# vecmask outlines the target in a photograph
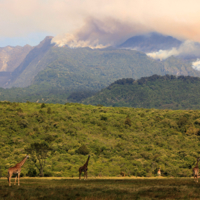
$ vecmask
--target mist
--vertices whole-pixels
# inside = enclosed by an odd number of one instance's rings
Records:
[[[183,42],[179,48],[173,48],[170,50],[160,50],[157,52],[153,52],[147,53],[148,56],[154,58],[154,59],[163,60],[171,56],[181,56],[188,55],[186,56],[192,55],[190,56],[200,57],[200,44],[192,41],[186,40],[188,41]]]
[[[196,70],[200,71],[200,60],[199,57],[196,61],[192,62],[192,67]]]

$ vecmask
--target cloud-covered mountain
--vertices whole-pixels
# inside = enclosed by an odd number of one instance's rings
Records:
[[[102,49],[80,48],[70,48],[66,46],[62,47],[55,46],[52,42],[52,37],[46,37],[39,45],[34,47],[26,56],[25,58],[13,72],[4,72],[4,74],[0,73],[1,77],[0,86],[5,88],[18,87],[26,87],[35,84],[39,85],[42,84],[49,87],[55,87],[64,88],[71,91],[80,89],[94,90],[98,90],[109,85],[112,82],[121,78],[132,78],[137,79],[145,76],[149,76],[154,74],[163,75],[167,74],[180,75],[200,76],[200,72],[192,68],[192,63],[175,57],[171,57],[162,61],[156,60],[146,55],[145,53],[134,50],[119,48],[113,48],[111,47]],[[174,45],[181,49],[180,41],[173,38],[154,33],[153,33],[148,36],[148,40],[143,36],[139,37],[140,39],[138,43],[142,48],[146,47],[151,49],[159,49],[163,44],[168,44],[167,49]],[[157,42],[157,48],[154,44],[155,38],[160,38]]]
[[[179,47],[182,43],[183,42],[179,40],[170,36],[165,36],[161,34],[157,33],[150,33],[148,34],[142,35],[138,35],[130,38],[120,45],[118,46],[121,48],[135,49],[136,50],[148,53],[151,52],[162,50],[169,50],[173,48],[179,48]]]

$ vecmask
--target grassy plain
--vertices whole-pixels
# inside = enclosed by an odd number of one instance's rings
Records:
[[[199,188],[200,183],[196,183],[190,178],[109,178],[110,179],[104,178],[106,179],[93,178],[85,181],[83,180],[79,181],[78,178],[69,179],[63,178],[21,178],[21,185],[17,186],[13,185],[9,187],[6,179],[0,179],[0,199],[10,200],[11,199],[30,199],[34,200],[39,199],[46,199],[51,200],[55,199],[57,200],[61,199],[90,200],[113,200],[120,199],[118,200],[129,199],[147,199],[145,200],[154,199],[200,199]]]

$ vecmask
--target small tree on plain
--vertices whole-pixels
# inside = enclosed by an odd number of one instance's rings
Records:
[[[43,170],[44,172],[44,168],[46,164],[46,160],[48,156],[48,152],[52,151],[51,150],[51,149],[48,145],[48,144],[44,142],[42,143],[35,143],[31,144],[30,148],[26,148],[25,151],[30,155],[30,159],[34,164],[39,171],[40,172],[40,176],[44,177],[42,176],[44,176]]]

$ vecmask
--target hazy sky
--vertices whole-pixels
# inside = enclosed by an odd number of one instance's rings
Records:
[[[182,39],[187,39],[200,42],[200,0],[0,0],[0,47],[8,45],[26,45],[24,44],[36,45],[47,35],[56,36],[55,40],[58,44],[69,43],[76,45],[101,45],[118,44],[128,38],[137,34],[155,31]]]

